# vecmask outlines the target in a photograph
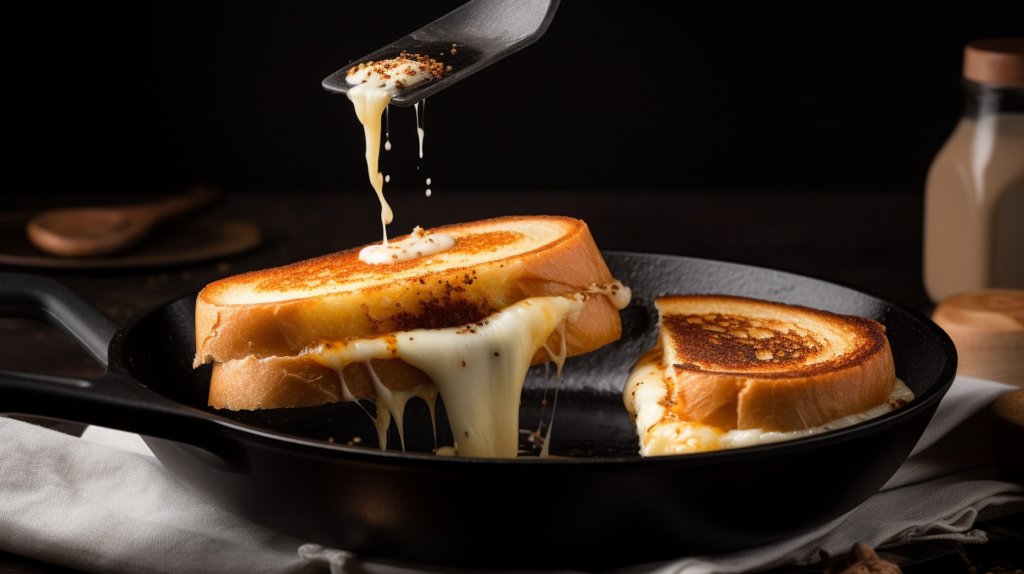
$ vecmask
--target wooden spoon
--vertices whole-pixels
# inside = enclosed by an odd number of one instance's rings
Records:
[[[45,212],[34,217],[27,224],[26,231],[29,238],[36,247],[52,254],[64,257],[87,257],[111,254],[129,248],[144,239],[156,225],[172,218],[186,214],[209,204],[219,197],[219,192],[212,187],[196,186],[187,193],[170,197],[148,204],[105,207],[86,207],[62,209]]]

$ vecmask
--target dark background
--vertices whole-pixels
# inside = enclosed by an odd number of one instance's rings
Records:
[[[922,191],[927,167],[956,122],[964,99],[959,83],[963,44],[977,38],[1024,35],[1024,1],[747,3],[563,0],[550,29],[538,43],[428,100],[426,158],[418,161],[412,110],[392,109],[394,149],[381,159],[396,217],[390,233],[504,214],[557,213],[584,218],[602,249],[668,252],[775,267],[842,282],[928,313],[932,307],[921,284]],[[156,0],[132,3],[23,3],[3,8],[4,147],[0,215],[57,204],[124,202],[127,197],[147,198],[205,181],[226,190],[224,204],[190,224],[241,218],[259,223],[268,234],[265,246],[236,257],[166,268],[67,271],[0,266],[0,270],[48,275],[70,286],[120,323],[168,298],[234,273],[279,265],[379,239],[379,205],[366,180],[362,132],[347,99],[322,91],[320,80],[348,63],[448,12],[463,0],[212,2]],[[91,377],[103,370],[56,329],[22,319],[0,318],[0,369]],[[0,571],[57,572],[55,568],[0,552]],[[967,572],[958,554],[945,549],[954,567],[931,562],[915,571]],[[1009,551],[993,544],[970,546],[966,551],[1010,559]],[[433,198],[423,198],[425,176],[432,177]]]
[[[963,101],[959,80],[963,44],[971,39],[1024,34],[1024,1],[876,4],[838,2],[813,4],[633,1],[612,3],[563,0],[550,29],[538,43],[428,100],[426,158],[418,161],[412,109],[392,109],[392,151],[383,157],[382,170],[392,175],[391,191],[423,193],[425,175],[432,178],[434,191],[479,189],[828,190],[921,191],[928,164],[956,122]],[[320,81],[335,70],[458,6],[462,0],[365,2],[181,2],[34,4],[6,12],[7,109],[4,199],[24,200],[51,191],[82,193],[177,190],[202,180],[234,192],[343,189],[357,191],[368,209],[376,201],[366,181],[362,133],[347,99],[321,90]]]

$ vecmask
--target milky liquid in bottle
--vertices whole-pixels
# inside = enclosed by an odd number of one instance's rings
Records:
[[[992,52],[974,47],[983,41],[968,45],[964,84],[968,97],[964,115],[931,166],[926,183],[924,241],[924,278],[928,295],[936,302],[956,293],[987,288],[1024,288],[1024,41],[1020,42],[1019,79],[1013,73],[1014,65],[993,68],[980,66]]]

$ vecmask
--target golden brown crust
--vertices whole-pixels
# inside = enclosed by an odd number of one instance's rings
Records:
[[[769,431],[790,431],[815,427],[848,415],[863,412],[884,403],[894,388],[895,374],[891,352],[883,325],[871,320],[802,307],[729,296],[681,296],[658,299],[656,303],[662,315],[660,339],[665,352],[663,362],[669,368],[671,411],[682,420],[700,422],[728,430],[757,428]]]
[[[585,223],[577,219],[549,216],[501,218],[438,228],[456,238],[456,246],[441,255],[469,263],[455,267],[436,267],[418,271],[420,260],[377,267],[358,261],[358,248],[277,268],[243,274],[212,283],[199,294],[196,307],[197,365],[208,362],[295,355],[318,340],[369,337],[415,326],[440,328],[473,322],[526,297],[573,293],[612,279]],[[556,237],[539,245],[524,241],[525,249],[502,258],[493,256],[511,243],[523,240],[515,229],[534,226]],[[254,302],[236,305],[240,293]],[[345,288],[350,281],[361,286],[356,289]]]
[[[340,379],[336,371],[319,363],[309,355],[302,356],[257,358],[253,356],[214,364],[209,397],[210,406],[235,410],[247,410],[312,406],[344,400]],[[617,309],[604,297],[595,297],[588,300],[576,323],[568,324],[565,331],[568,356],[573,356],[591,351],[620,338],[621,332]],[[402,390],[433,382],[425,373],[399,359],[382,360],[370,359],[374,370],[383,385],[392,390]],[[372,398],[376,396],[368,373],[362,363],[352,363],[343,369],[346,385],[350,393],[357,398]],[[532,364],[539,364],[549,360],[548,352],[541,347],[533,357]],[[559,349],[556,332],[548,342],[552,349]]]

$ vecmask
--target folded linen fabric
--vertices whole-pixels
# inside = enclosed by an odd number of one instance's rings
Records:
[[[240,519],[201,500],[169,475],[136,435],[92,427],[79,439],[15,420],[0,418],[0,549],[55,564],[104,573],[186,572],[307,573],[329,568],[332,573],[405,574],[449,571],[438,567],[422,568],[309,544]],[[702,574],[752,572],[784,565],[816,562],[820,548],[837,555],[846,552],[856,540],[877,546],[940,538],[970,543],[985,542],[985,534],[973,527],[979,518],[1024,511],[1024,487],[998,480],[994,472],[984,418],[991,401],[1016,387],[959,376],[909,459],[881,491],[858,508],[813,531],[777,543],[723,555],[686,558],[619,569],[623,574],[658,573]]]

